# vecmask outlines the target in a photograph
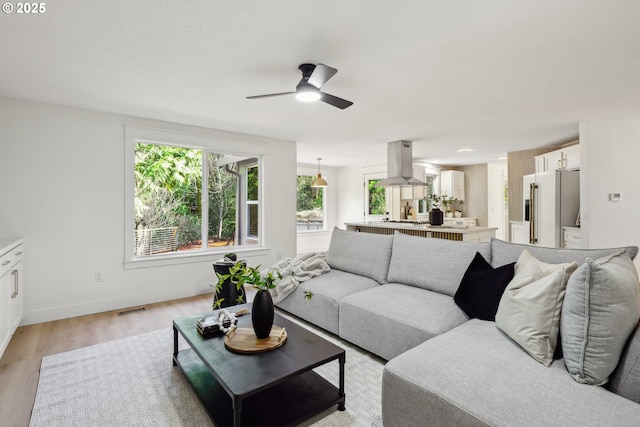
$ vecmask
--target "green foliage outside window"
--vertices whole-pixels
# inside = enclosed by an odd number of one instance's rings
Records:
[[[386,212],[385,192],[385,188],[375,186],[381,179],[368,180],[368,187],[369,201],[368,205],[369,215],[385,215],[387,211]]]
[[[323,209],[323,196],[324,188],[320,187],[311,187],[311,183],[315,178],[315,176],[298,175],[297,180],[297,212],[319,209]]]
[[[200,238],[201,216],[202,151],[192,149],[151,144],[144,144],[138,143],[136,147],[135,156],[135,229],[153,229],[172,227],[178,227],[176,239],[178,247]]]
[[[175,233],[176,247],[171,250],[188,249],[197,246],[202,247],[202,194],[203,154],[202,150],[153,144],[137,143],[135,154],[135,230],[178,228]],[[222,154],[211,154],[207,155],[208,171],[208,185],[209,201],[208,220],[209,246],[218,246],[217,242],[227,245],[232,244],[236,235],[236,218],[238,186],[238,163],[233,163],[220,166],[215,162],[226,157]],[[250,167],[248,175],[248,195],[250,200],[258,201],[258,167]],[[247,162],[256,162],[258,159],[248,159]],[[257,217],[253,220],[257,225]]]

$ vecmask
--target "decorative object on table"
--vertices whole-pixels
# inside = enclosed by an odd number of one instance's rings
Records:
[[[443,224],[444,220],[444,215],[442,211],[438,208],[432,208],[429,212],[429,224],[433,226],[440,226]]]
[[[255,333],[260,340],[268,337],[273,324],[274,310],[273,301],[271,296],[269,290],[276,287],[276,281],[282,279],[282,275],[279,270],[271,268],[261,274],[260,266],[254,267],[247,266],[246,263],[238,262],[229,268],[229,274],[218,276],[221,281],[228,280],[239,289],[244,287],[245,284],[254,286],[257,290],[252,307],[252,322]]]
[[[287,338],[287,333],[285,328],[277,326],[273,326],[268,336],[263,339],[258,339],[251,328],[237,328],[230,332],[225,339],[225,347],[232,352],[249,354],[269,351],[278,348],[284,344]]]
[[[462,216],[462,212],[460,210],[456,210],[454,213],[454,217],[457,218],[461,218]]]
[[[223,334],[227,334],[232,331],[237,327],[238,320],[237,317],[244,315],[249,314],[249,310],[245,309],[242,309],[234,313],[232,313],[225,309],[221,309],[219,312],[201,319],[199,319],[196,325],[198,332],[205,337]]]
[[[452,218],[454,215],[452,208],[455,205],[461,205],[465,202],[454,197],[449,196],[445,194],[440,195],[436,194],[431,194],[429,197],[435,207],[431,210],[429,214],[430,222],[431,225],[440,225],[444,222],[439,220],[440,214],[436,212],[442,209],[447,218]],[[431,222],[432,216],[435,222]],[[435,211],[434,215],[432,215],[432,211]]]
[[[428,197],[431,201],[432,207],[429,213],[429,224],[433,226],[439,226],[443,224],[443,218],[444,216],[442,211],[440,208],[442,201],[441,196],[436,194],[432,194]]]
[[[244,286],[234,286],[229,279],[229,270],[237,263],[247,264],[245,260],[237,261],[237,257],[235,253],[227,253],[222,260],[215,261],[213,264],[214,271],[218,280],[215,286],[216,290],[214,296],[213,305],[213,309],[225,308],[234,305],[246,303],[246,294]]]
[[[255,334],[260,340],[268,337],[271,331],[273,325],[274,307],[271,295],[268,290],[259,290],[254,297],[252,309],[252,323]]]

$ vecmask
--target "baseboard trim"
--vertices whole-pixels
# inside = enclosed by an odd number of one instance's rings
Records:
[[[204,289],[196,292],[177,289],[160,292],[155,292],[151,294],[146,294],[130,295],[109,299],[89,301],[77,304],[64,305],[36,310],[25,311],[23,319],[20,326],[24,326],[34,324],[109,311],[121,310],[126,308],[177,299],[212,293],[211,290]]]

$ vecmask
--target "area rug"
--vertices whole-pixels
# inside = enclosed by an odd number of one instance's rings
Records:
[[[30,427],[77,426],[214,426],[178,367],[172,366],[173,339],[172,328],[151,332],[42,358],[40,378],[30,423]],[[333,407],[305,422],[303,426],[365,426],[380,425],[381,399],[382,360],[352,345],[309,325],[298,322],[346,350],[345,382],[346,411],[338,411]],[[338,384],[338,365],[335,361],[315,369],[318,373],[334,384]],[[187,344],[181,340],[180,348],[186,348]]]

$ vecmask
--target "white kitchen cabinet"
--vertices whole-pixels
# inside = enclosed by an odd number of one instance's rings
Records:
[[[563,160],[564,158],[562,150],[558,150],[544,154],[545,160],[545,171],[559,170],[563,168]]]
[[[528,229],[525,229],[524,223],[520,221],[510,221],[510,243],[526,244],[530,243],[529,242],[528,233]]]
[[[426,192],[426,186],[404,186],[400,188],[400,200],[411,200],[424,199]]]
[[[464,200],[465,195],[464,188],[464,172],[452,170],[442,171],[440,174],[440,195],[446,195],[457,198],[459,200]]]
[[[453,217],[453,218],[444,217],[442,227],[454,227],[452,228],[459,227],[463,228],[466,227],[473,227],[477,226],[477,218],[468,217],[458,218]]]
[[[575,145],[563,149],[563,169],[568,170],[574,170],[580,168],[580,148],[579,144]]]
[[[541,173],[546,171],[546,159],[544,155],[537,155],[539,156],[535,156],[535,172],[537,173]]]
[[[562,247],[570,249],[582,249],[581,236],[581,229],[578,227],[563,227],[563,240]]]
[[[546,153],[535,157],[535,167],[536,173],[540,173],[548,171],[559,170],[573,170],[580,169],[580,146],[578,144],[567,147]]]
[[[21,239],[0,239],[0,357],[2,356],[13,334],[22,320],[23,316],[23,265],[22,261],[23,253],[23,247]]]

